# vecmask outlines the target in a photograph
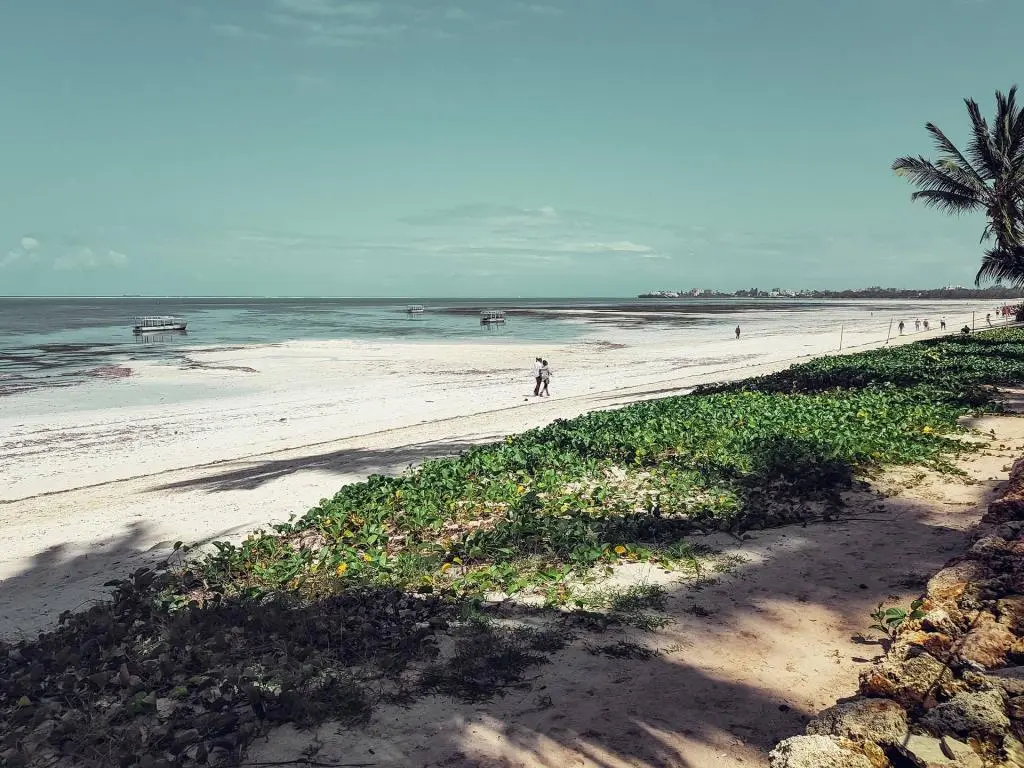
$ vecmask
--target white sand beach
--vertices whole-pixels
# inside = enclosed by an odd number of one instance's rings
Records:
[[[841,331],[844,351],[883,345],[895,315],[947,317],[950,331],[991,305],[945,303],[936,305],[901,305],[884,314],[852,306],[820,311],[744,313],[742,338],[733,338],[734,319],[726,316],[712,328],[672,330],[643,324],[603,325],[584,342],[554,345],[491,342],[423,344],[397,342],[311,341],[191,352],[186,366],[136,360],[126,378],[91,381],[76,387],[37,390],[0,400],[0,513],[7,533],[0,557],[0,635],[10,637],[44,628],[62,611],[78,608],[104,596],[103,582],[165,554],[175,541],[206,542],[222,537],[237,538],[256,527],[300,514],[341,486],[372,473],[395,473],[428,457],[454,454],[470,445],[592,410],[685,391],[698,383],[740,378],[781,368],[809,356],[838,351]],[[538,353],[550,359],[553,370],[552,398],[532,398],[531,363]],[[900,343],[937,334],[913,334],[912,320],[907,334],[890,342]]]

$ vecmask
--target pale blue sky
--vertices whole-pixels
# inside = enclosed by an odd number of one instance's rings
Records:
[[[981,220],[951,220],[909,202],[910,187],[888,170],[897,155],[932,152],[922,124],[931,119],[960,142],[965,136],[964,96],[975,96],[991,114],[995,89],[1008,89],[1021,73],[1024,2],[1017,0],[290,0],[0,0],[0,294],[397,295],[631,295],[650,288],[970,284],[980,256]]]

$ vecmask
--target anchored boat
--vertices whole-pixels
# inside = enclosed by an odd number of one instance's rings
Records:
[[[406,313],[410,315],[423,314],[425,311],[425,307],[422,305],[411,305],[406,308]]]
[[[139,334],[166,331],[186,331],[187,322],[184,319],[173,316],[146,316],[133,318],[133,334]]]
[[[482,310],[480,320],[481,325],[504,324],[506,321],[504,310]]]

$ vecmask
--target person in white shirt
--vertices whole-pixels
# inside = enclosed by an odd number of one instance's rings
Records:
[[[542,359],[542,366],[540,370],[540,378],[542,383],[542,387],[540,391],[541,396],[551,396],[548,390],[551,374],[548,361]]]
[[[534,365],[534,371],[535,383],[534,396],[539,396],[541,391],[542,381],[542,377],[541,373],[543,365],[542,357],[536,357]]]

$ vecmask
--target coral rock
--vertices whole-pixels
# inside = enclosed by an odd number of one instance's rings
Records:
[[[815,735],[792,737],[779,743],[769,755],[771,768],[874,768],[865,755],[843,746],[837,741],[827,736]]]
[[[939,739],[928,736],[912,735],[900,746],[900,751],[916,766],[920,768],[963,768],[963,766],[947,756]]]
[[[1006,664],[1006,658],[1016,638],[1007,627],[999,623],[989,613],[981,613],[974,625],[961,641],[958,654],[961,659],[978,663],[989,670]]]
[[[1010,551],[1010,542],[998,536],[987,536],[978,540],[973,544],[968,553],[968,557],[978,560],[986,560],[1005,557]]]
[[[1011,720],[1020,721],[1024,721],[1024,696],[1016,696],[1010,698],[1007,703],[1007,710]]]
[[[984,677],[984,681],[990,685],[1001,689],[1009,696],[1024,696],[1024,667],[1019,666],[990,671]]]
[[[942,569],[928,581],[927,592],[930,599],[939,606],[950,604],[954,605],[969,589],[976,588],[977,584],[986,580],[990,572],[980,562],[969,560]]]
[[[939,659],[947,659],[953,647],[953,641],[948,635],[937,632],[911,631],[900,635],[898,642],[904,645],[921,647],[932,655]]]
[[[927,612],[921,620],[921,626],[923,630],[930,632],[939,632],[948,635],[958,634],[958,629],[957,622],[953,615],[950,611],[940,608],[935,608]],[[959,612],[956,612],[956,617],[959,618]]]
[[[896,744],[903,740],[907,732],[907,719],[905,710],[895,702],[883,699],[860,699],[840,704],[823,711],[807,725],[808,735],[829,735],[859,741],[868,741],[884,745]]]
[[[1024,662],[1024,638],[1017,638],[1008,653],[1008,660],[1015,665]]]
[[[1008,627],[1014,634],[1019,635],[1024,634],[1024,596],[1016,595],[999,600],[997,604],[997,611],[999,623]]]
[[[982,768],[983,764],[983,760],[968,744],[948,736],[944,736],[941,740],[942,751],[954,764],[960,768]]]
[[[1004,523],[998,526],[992,534],[1010,541],[1014,541],[1021,538],[1024,533],[1024,521],[1017,520]]]
[[[924,716],[921,720],[922,725],[937,734],[948,734],[953,733],[960,735],[1001,736],[1009,730],[1010,722],[1004,710],[1002,694],[998,691],[961,692],[949,701],[938,705]]]
[[[901,660],[890,658],[861,673],[860,693],[872,697],[891,698],[908,710],[930,707],[937,692],[950,697],[962,689],[964,684],[954,679],[948,667],[927,654]]]

